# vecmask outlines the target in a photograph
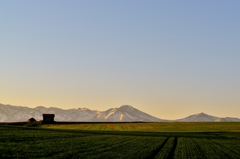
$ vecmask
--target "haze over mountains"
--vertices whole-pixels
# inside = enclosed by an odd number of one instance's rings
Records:
[[[89,122],[133,122],[137,121],[150,122],[240,122],[240,119],[236,118],[229,118],[231,117],[222,118],[208,115],[203,113],[192,115],[182,119],[174,120],[167,120],[156,118],[133,107],[128,105],[124,105],[118,108],[113,108],[103,111],[92,110],[85,108],[71,109],[65,110],[58,108],[52,107],[48,108],[41,106],[35,108],[31,108],[19,106],[6,105],[0,104],[0,122],[9,122],[26,121],[33,116],[37,120],[42,120],[42,114],[55,114],[55,121],[77,121],[82,122],[80,121]]]

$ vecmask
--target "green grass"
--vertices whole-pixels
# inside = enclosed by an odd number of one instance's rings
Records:
[[[124,123],[112,125],[101,124],[100,123],[96,125],[85,125],[88,130],[81,130],[78,126],[83,124],[72,125],[64,125],[69,129],[62,129],[63,125],[56,125],[58,129],[53,125],[42,125],[42,127],[54,127],[54,128],[25,127],[9,126],[0,126],[0,158],[68,158],[144,158],[178,158],[182,159],[203,158],[217,159],[218,158],[240,158],[240,132],[231,132],[233,127],[235,127],[234,131],[239,124],[235,123],[218,123],[215,125],[212,123],[208,123],[203,127],[203,123],[195,123],[195,127],[202,125],[201,129],[199,128],[192,128],[194,124],[193,123]],[[167,132],[156,132],[162,130],[179,130],[182,125],[183,124],[190,130],[206,130],[208,127],[218,127],[230,124],[229,128],[223,128],[218,132],[175,132],[171,131]],[[174,124],[161,128],[151,128],[154,126],[158,126],[164,124]],[[153,132],[149,132],[148,127],[158,131]],[[120,131],[111,131],[115,129]],[[146,131],[138,131],[140,130],[148,130]],[[228,132],[225,130],[231,130]],[[217,128],[213,130],[218,130]]]
[[[93,123],[71,124],[51,124],[41,125],[42,128],[66,129],[87,130],[95,130],[114,131],[135,131],[156,132],[240,132],[240,123],[238,122],[194,122],[196,123],[188,122],[173,122],[167,123],[163,122],[165,123]]]

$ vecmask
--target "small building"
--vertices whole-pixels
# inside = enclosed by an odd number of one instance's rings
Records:
[[[43,114],[43,122],[46,123],[50,123],[54,122],[54,120],[55,114]]]
[[[33,117],[29,119],[28,118],[28,122],[36,122],[36,121]]]

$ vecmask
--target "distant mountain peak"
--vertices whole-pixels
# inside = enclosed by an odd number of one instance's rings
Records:
[[[191,115],[189,116],[175,121],[186,122],[218,122],[225,121],[223,122],[230,121],[228,122],[232,121],[236,121],[234,122],[238,121],[239,123],[240,119],[236,118],[229,118],[231,117],[222,118],[214,116],[209,115],[202,112],[197,114]]]
[[[154,117],[143,112],[129,105],[122,105],[121,107],[117,108],[112,108],[102,112],[97,115],[96,119],[93,119],[94,122],[94,120],[103,121],[117,122],[121,121],[130,122],[137,121],[154,122],[159,122],[164,121],[164,120]]]
[[[34,107],[37,108],[46,108],[43,106],[36,106],[38,107]]]
[[[42,106],[39,106],[35,107],[35,109],[48,109],[46,107]]]
[[[139,110],[129,105],[123,105],[117,109],[122,110],[130,110],[128,111]]]
[[[119,107],[120,108],[134,108],[130,105],[121,105],[123,106]]]
[[[195,114],[193,115],[201,116],[205,115],[205,116],[209,114],[207,114],[202,112],[200,113]]]

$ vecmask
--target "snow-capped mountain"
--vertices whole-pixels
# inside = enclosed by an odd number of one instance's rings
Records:
[[[165,121],[160,119],[159,119],[155,117],[149,115],[132,107],[133,106],[125,105],[124,105],[119,108],[115,108],[109,109],[106,111],[101,113],[92,119],[92,121],[111,121],[115,122],[122,121],[143,121],[154,122],[158,122]]]
[[[118,122],[127,121],[131,122],[135,121],[156,122],[160,122],[165,120],[162,120],[147,114],[136,109],[131,106],[126,105],[122,106],[119,108],[115,108],[109,109],[105,111],[100,111],[92,110],[85,108],[71,109],[65,110],[58,108],[52,107],[48,108],[42,107],[44,106],[39,106],[35,108],[32,108],[17,106],[6,105],[0,104],[0,122],[7,122],[26,121],[30,118],[33,117],[37,120],[42,120],[42,114],[55,114],[55,121],[89,121],[100,122],[104,121],[109,122]]]
[[[197,114],[191,115],[185,118],[176,120],[176,121],[181,122],[240,122],[240,119],[236,118],[232,118],[228,117],[224,118],[217,117],[205,114],[206,113],[201,113]]]
[[[80,121],[87,122],[133,122],[137,121],[150,122],[240,122],[240,119],[227,117],[223,118],[213,116],[202,113],[191,115],[185,118],[180,119],[176,120],[164,120],[154,117],[139,110],[133,107],[128,105],[124,105],[118,108],[113,108],[103,111],[92,110],[85,108],[71,109],[65,110],[58,108],[52,107],[48,108],[41,106],[35,108],[31,108],[19,106],[15,106],[7,105],[0,104],[0,122],[10,122],[27,121],[28,119],[33,117],[37,120],[42,120],[42,114],[55,114],[55,121],[75,121],[82,122]]]

